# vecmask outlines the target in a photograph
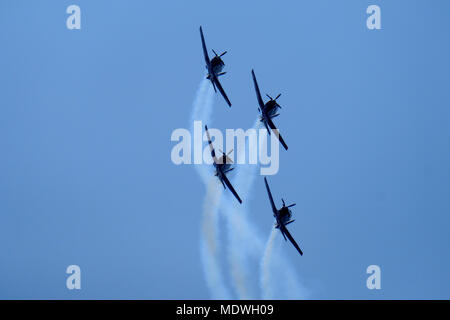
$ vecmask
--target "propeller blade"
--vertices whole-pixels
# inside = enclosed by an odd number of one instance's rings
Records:
[[[266,95],[270,100],[274,100],[273,99],[270,95],[266,94]]]
[[[285,206],[285,202],[283,198],[282,197],[282,202],[283,206]]]
[[[281,96],[281,92],[280,95],[279,93],[275,99],[276,100]]]
[[[212,50],[216,57],[217,55],[218,57],[218,55],[213,48]]]
[[[233,149],[231,149],[226,155],[228,156],[229,155],[233,152]],[[222,152],[224,151],[218,148],[218,151],[220,151],[220,153],[225,154],[225,152]]]
[[[292,204],[286,207],[288,208],[292,207],[296,205],[296,203]]]
[[[220,55],[219,57],[221,57],[227,53],[227,51],[225,51],[221,54]]]

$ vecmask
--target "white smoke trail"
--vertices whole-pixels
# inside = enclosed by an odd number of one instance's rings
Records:
[[[259,297],[266,299],[270,297],[277,299],[299,299],[305,297],[305,291],[299,282],[295,271],[288,260],[284,258],[280,250],[274,250],[275,241],[278,230],[273,229],[265,247],[263,238],[253,224],[253,220],[258,217],[249,217],[247,205],[251,190],[258,173],[259,166],[247,164],[236,167],[236,177],[232,183],[245,202],[241,205],[237,204],[233,199],[223,199],[221,208],[228,225],[228,257],[234,287],[240,299],[255,299]],[[252,127],[257,130],[260,128],[259,116]],[[259,278],[253,279],[255,275],[254,270],[260,270]],[[239,150],[239,157],[246,156],[245,150]],[[256,150],[248,150],[253,153]],[[260,286],[254,285],[259,282]],[[283,242],[279,240],[278,245]],[[261,290],[261,295],[257,294]],[[256,146],[249,146],[255,148]]]
[[[228,231],[228,258],[233,284],[240,299],[253,299],[259,297],[258,292],[261,288],[263,298],[272,297],[276,299],[295,299],[304,298],[304,290],[299,283],[295,271],[290,264],[275,247],[277,230],[273,229],[265,248],[263,239],[252,223],[248,216],[247,201],[259,167],[255,165],[241,165],[234,170],[237,174],[232,183],[238,192],[244,200],[244,204],[240,205],[228,195],[220,207],[227,221]],[[220,265],[219,242],[218,208],[223,190],[215,177],[211,177],[210,167],[203,164],[195,166],[198,173],[207,189],[203,207],[203,216],[201,244],[202,257],[207,284],[212,293],[214,299],[228,299],[232,296],[226,285]],[[191,119],[192,126],[195,120],[200,120],[204,123],[211,123],[213,91],[207,80],[203,80],[198,88],[194,102]],[[246,155],[245,150],[239,150],[238,154],[241,157]],[[258,129],[260,123],[258,118],[253,127]],[[259,279],[254,270],[260,269]],[[260,282],[260,287],[254,285]],[[279,245],[283,241],[277,241]]]
[[[261,277],[260,282],[261,280],[262,298],[265,299],[274,299],[274,294],[272,290],[273,285],[270,284],[270,263],[273,259],[272,260],[273,248],[274,242],[277,234],[277,230],[273,227],[266,245],[266,249],[265,249],[261,265]]]
[[[218,209],[222,193],[221,191],[221,187],[215,177],[211,177],[209,184],[208,182],[207,191],[203,207],[203,219],[202,228],[201,247],[202,259],[204,263],[206,281],[209,288],[212,293],[214,299],[230,299],[231,297],[230,293],[225,284],[220,266],[218,230]]]
[[[195,167],[202,181],[207,189],[203,205],[203,210],[201,240],[201,253],[205,275],[205,279],[214,299],[231,299],[231,295],[225,283],[220,265],[219,246],[219,238],[218,209],[222,192],[221,186],[219,185],[216,177],[211,176],[211,172],[205,164],[197,164]],[[194,121],[200,120],[204,123],[209,123],[211,119],[212,108],[213,104],[213,91],[207,79],[203,79],[200,84],[194,100],[191,118],[191,132],[194,132],[193,127]]]
[[[228,257],[233,285],[238,295],[239,299],[256,299],[259,297],[257,284],[258,278],[254,270],[258,270],[258,262],[263,252],[264,247],[259,234],[247,217],[247,210],[243,208],[237,208],[234,204],[230,206],[224,205],[223,212],[226,217],[228,233]],[[230,201],[231,199],[223,200]]]
[[[284,240],[277,235],[281,232],[273,226],[268,239],[261,264],[260,283],[263,295],[262,294],[263,299],[304,299],[308,296],[306,289],[300,284],[296,271],[282,253],[285,249]]]
[[[201,120],[203,124],[207,124],[211,122],[211,118],[213,103],[214,92],[208,80],[206,78],[201,81],[196,94],[193,104],[193,108],[191,116],[191,132],[194,132],[194,121],[198,121]],[[200,177],[206,186],[208,180],[210,176],[209,167],[204,164],[196,164],[195,167]]]
[[[256,176],[257,165],[244,164],[235,167],[236,177],[232,182],[240,196],[245,201],[242,205],[236,203],[234,199],[229,198],[222,201],[222,212],[227,222],[228,236],[228,259],[234,287],[240,299],[254,299],[258,298],[258,287],[254,285],[257,281],[252,265],[257,267],[257,264],[263,252],[263,241],[255,228],[249,221],[248,217],[247,202],[252,185]],[[244,149],[236,150],[238,157],[237,162],[242,163],[243,157],[246,156],[245,146],[241,146]],[[252,128],[258,130],[260,122],[258,117]],[[257,146],[246,144],[250,147],[257,148]],[[249,153],[255,151],[249,149]]]

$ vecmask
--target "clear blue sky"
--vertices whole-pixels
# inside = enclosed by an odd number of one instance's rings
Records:
[[[290,151],[281,150],[281,171],[270,179],[274,193],[298,204],[294,211],[297,220],[290,229],[306,253],[301,258],[288,246],[287,255],[313,298],[450,298],[450,245],[450,84],[450,1],[330,1],[46,1],[3,0],[0,4],[0,298],[95,298],[169,298],[210,298],[203,276],[198,245],[204,187],[192,166],[174,166],[170,160],[171,133],[175,128],[188,127],[192,101],[204,70],[198,27],[203,24],[208,46],[219,51],[228,50],[223,85],[234,105],[230,111],[218,95],[215,100],[214,127],[249,128],[258,112],[249,70],[254,67],[263,92],[281,93],[282,114],[277,120]],[[252,217],[260,230],[269,230],[272,220],[262,178],[258,177],[249,203]],[[78,264],[82,270],[82,291],[68,291],[65,286],[67,265]],[[367,265],[379,264],[382,271],[382,291],[368,290],[365,285]],[[382,12],[382,30],[370,31],[366,28],[366,7],[378,3]],[[66,29],[66,7],[72,3],[82,7],[82,30]]]

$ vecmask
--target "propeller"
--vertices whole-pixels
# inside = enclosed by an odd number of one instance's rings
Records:
[[[233,149],[232,149],[225,155],[229,156],[233,151]],[[217,149],[223,154],[224,154],[226,153],[221,150],[222,149]]]
[[[274,99],[268,94],[266,94],[267,97],[271,100],[272,100],[276,101],[281,95],[281,93],[277,95],[275,99]]]
[[[296,205],[296,203],[294,203],[290,205],[286,206],[284,199],[282,197],[282,201],[283,207],[287,207],[288,208],[292,207]]]
[[[233,163],[232,159],[228,157],[230,156],[229,155],[233,152],[233,149],[231,149],[226,155],[221,149],[217,149],[222,153],[223,158],[224,157],[229,159],[225,159],[225,163]]]
[[[212,50],[216,57],[221,57],[227,53],[227,51],[224,51],[222,54],[218,55],[213,48]]]
[[[275,101],[276,103],[276,104],[280,109],[281,107],[276,101],[281,95],[281,93],[277,95],[275,99],[274,99],[268,94],[265,95],[272,101]]]

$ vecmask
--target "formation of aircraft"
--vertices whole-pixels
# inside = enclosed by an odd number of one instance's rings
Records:
[[[258,103],[258,110],[260,113],[260,121],[264,123],[269,135],[273,132],[286,151],[288,147],[272,120],[280,114],[278,112],[281,107],[276,100],[282,95],[279,94],[274,98],[267,94],[265,95],[270,99],[266,102],[263,101],[254,71],[255,70],[251,70]],[[222,86],[218,78],[226,73],[222,71],[225,65],[221,57],[227,53],[227,50],[219,55],[213,49],[214,57],[210,59],[208,53],[202,28],[200,25],[200,33],[204,57],[208,73],[206,78],[211,81],[215,92],[219,91],[227,103],[230,108],[231,103]],[[282,198],[282,207],[277,210],[266,178],[264,178],[266,188],[275,220],[275,228],[279,229],[285,240],[289,240],[301,256],[304,254],[288,230],[287,225],[295,221],[291,219],[292,217],[291,207],[295,206],[295,203],[287,206]],[[206,134],[211,152],[215,173],[225,189],[229,189],[239,203],[243,202],[231,184],[226,174],[234,169],[231,165],[233,162],[225,152],[219,150],[222,155],[217,157],[211,139],[207,126],[205,125]]]
[[[208,142],[211,152],[211,156],[213,159],[213,163],[215,170],[215,174],[223,185],[224,189],[228,188],[232,193],[238,201],[239,203],[243,203],[241,199],[231,184],[229,180],[226,175],[226,174],[234,169],[231,165],[233,162],[228,156],[225,152],[221,151],[222,156],[216,157],[216,153],[211,140],[208,130],[207,126],[205,124],[206,135],[207,133]],[[231,149],[230,153],[233,151]]]
[[[219,81],[218,77],[227,73],[222,71],[225,65],[221,57],[227,53],[227,51],[225,51],[219,55],[213,50],[212,50],[215,56],[211,60],[209,57],[204,37],[203,31],[200,25],[200,32],[203,50],[207,71],[208,69],[208,74],[206,78],[210,80],[213,86],[215,91],[218,89],[226,101],[229,107],[231,107],[231,103]]]
[[[272,208],[273,214],[276,220],[276,224],[275,227],[279,229],[283,236],[285,240],[289,239],[290,241],[301,255],[303,255],[302,251],[288,230],[286,226],[296,220],[291,220],[292,214],[290,208],[296,205],[295,203],[287,206],[282,198],[282,207],[279,209],[276,208],[266,177],[264,177],[264,180],[270,202]]]

